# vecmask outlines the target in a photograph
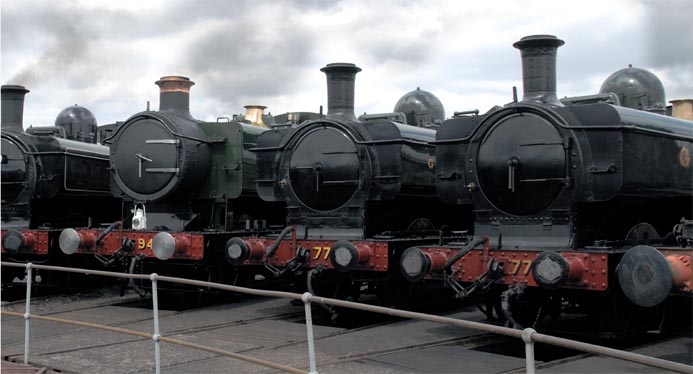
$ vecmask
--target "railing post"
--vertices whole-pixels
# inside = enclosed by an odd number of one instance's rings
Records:
[[[306,319],[307,335],[309,359],[310,370],[309,374],[318,374],[316,366],[316,362],[313,331],[312,316],[311,306],[310,299],[312,297],[312,293],[306,292],[302,296],[302,301],[304,302]]]
[[[32,263],[30,262],[26,264],[26,292],[25,311],[24,315],[25,323],[25,336],[24,359],[24,364],[28,364],[29,351],[30,343],[30,315],[31,293],[33,276],[32,271]]]
[[[154,334],[152,338],[155,344],[155,362],[156,374],[161,374],[160,346],[159,340],[160,336],[159,323],[158,302],[157,279],[158,275],[155,273],[150,274],[150,278],[152,285],[153,316],[154,320]]]
[[[537,332],[531,328],[527,328],[522,331],[522,339],[525,344],[526,364],[526,374],[535,374],[535,364],[534,347],[534,343],[532,339],[532,335]]]

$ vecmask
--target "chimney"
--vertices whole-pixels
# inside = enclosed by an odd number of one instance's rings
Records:
[[[261,127],[265,128],[268,127],[263,121],[264,108],[265,110],[267,106],[255,105],[248,105],[243,107],[246,109],[245,117],[245,121],[246,120],[250,121],[253,126]]]
[[[523,38],[519,41],[513,44],[513,47],[519,49],[521,53],[523,72],[523,85],[524,89],[522,102],[530,102],[543,103],[558,106],[564,106],[558,99],[556,91],[556,60],[557,48],[563,45],[564,41],[557,38],[551,35],[531,35]]]
[[[2,130],[24,131],[23,126],[24,97],[29,91],[24,86],[16,85],[2,85],[1,90],[1,99],[2,103],[1,116],[1,126]]]
[[[187,77],[179,76],[163,76],[156,83],[160,88],[160,105],[159,110],[163,112],[168,112],[186,118],[193,119],[189,110],[189,97],[190,87],[196,84]]]
[[[327,118],[337,118],[352,121],[356,121],[356,117],[354,113],[354,103],[355,75],[362,70],[353,64],[349,63],[331,63],[321,69],[326,75],[327,79],[327,89],[328,103]]]
[[[672,104],[672,117],[673,117],[690,121],[693,121],[693,99],[679,99],[677,100],[672,100],[668,102]]]

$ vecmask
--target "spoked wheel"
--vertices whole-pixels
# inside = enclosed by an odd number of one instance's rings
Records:
[[[435,226],[433,222],[426,218],[418,218],[410,223],[407,229],[407,232],[413,235],[419,235],[431,232],[435,230]]]
[[[649,223],[639,223],[631,228],[627,234],[625,240],[631,242],[635,245],[644,244],[648,244],[652,241],[660,239],[659,235],[655,228]]]

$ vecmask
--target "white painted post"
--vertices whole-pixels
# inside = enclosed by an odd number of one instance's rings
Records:
[[[312,319],[312,315],[310,299],[312,297],[312,293],[307,292],[302,295],[302,301],[304,302],[306,319],[307,335],[309,359],[310,370],[309,374],[318,374],[316,367],[316,360],[314,344],[313,328]]]
[[[160,344],[159,340],[160,336],[159,323],[158,302],[157,279],[157,273],[153,273],[149,276],[152,283],[152,295],[153,307],[154,329],[154,334],[152,338],[155,343],[155,362],[156,374],[160,374],[161,372]]]
[[[537,332],[531,328],[525,328],[522,333],[522,339],[525,344],[526,364],[526,374],[535,374],[535,367],[534,344],[532,339],[532,335]]]
[[[32,263],[30,262],[26,264],[26,290],[25,311],[24,315],[25,323],[25,336],[24,359],[24,364],[28,364],[29,351],[30,343],[30,315],[31,293],[33,276],[32,275]]]

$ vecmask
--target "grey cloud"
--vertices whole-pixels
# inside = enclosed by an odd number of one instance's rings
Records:
[[[402,94],[418,86],[436,94],[436,89],[471,97],[496,97],[507,103],[513,83],[522,91],[520,54],[511,44],[525,35],[511,35],[516,30],[524,29],[534,16],[531,11],[508,18],[499,11],[500,24],[493,17],[493,6],[463,7],[464,11],[445,8],[425,19],[409,9],[429,4],[421,1],[395,0],[387,3],[373,2],[357,12],[358,18],[317,29],[307,15],[331,15],[357,5],[343,0],[178,0],[165,2],[157,9],[145,11],[80,6],[77,2],[65,0],[47,4],[28,0],[2,0],[3,83],[28,84],[36,101],[42,96],[42,108],[51,105],[57,110],[67,105],[65,97],[95,106],[91,108],[104,121],[123,119],[141,108],[147,98],[155,101],[157,89],[152,83],[144,88],[131,85],[144,77],[152,81],[165,74],[184,74],[197,82],[192,99],[201,101],[192,111],[201,117],[221,107],[240,112],[241,105],[253,102],[271,105],[274,97],[293,98],[306,81],[320,82],[315,107],[324,99],[324,82],[318,69],[327,63],[342,59],[340,48],[350,53],[349,59],[364,69],[364,74],[376,71],[393,86],[402,87]],[[599,17],[594,21],[562,23],[559,30],[541,30],[564,39],[567,43],[558,52],[558,96],[594,93],[598,90],[594,77],[606,76],[628,64],[656,70],[669,80],[666,88],[668,97],[690,96],[693,91],[690,74],[681,76],[681,70],[693,71],[693,49],[680,42],[693,40],[688,12],[676,9],[687,1],[642,2],[647,8],[645,22],[613,28],[610,17]],[[130,43],[147,46],[154,41],[153,49],[171,51],[171,58],[154,58],[146,51],[140,55],[128,55]],[[325,43],[334,43],[332,35],[342,44],[325,57]],[[17,67],[14,58],[34,58],[27,66]],[[10,75],[25,82],[8,82]],[[390,108],[398,97],[394,97],[385,107]],[[450,110],[457,103],[444,103]],[[512,38],[499,43],[497,37]],[[460,35],[450,38],[451,29]]]
[[[220,29],[210,31],[191,43],[185,64],[191,69],[191,75],[205,81],[208,86],[199,88],[203,93],[207,92],[228,101],[237,100],[240,96],[248,98],[291,93],[290,89],[301,76],[300,72],[307,66],[311,66],[312,52],[315,47],[314,36],[298,24],[287,23],[273,26],[274,30],[270,33],[262,32],[263,24],[261,19],[249,17],[235,19]]]
[[[400,40],[394,41],[380,40],[366,45],[364,49],[367,51],[368,60],[365,62],[378,65],[381,64],[393,63],[413,65],[419,65],[431,59],[434,48],[429,42],[422,38],[418,37],[407,40]]]
[[[364,62],[372,66],[377,66],[395,63],[399,65],[417,66],[425,63],[435,58],[440,48],[440,32],[432,26],[426,27],[416,31],[404,31],[406,27],[401,27],[403,21],[421,22],[413,14],[405,19],[383,17],[382,12],[374,11],[350,24],[350,29],[343,31],[350,35],[349,42],[358,46],[359,50],[363,52]],[[383,31],[391,31],[384,34]]]
[[[80,62],[81,58],[87,53],[90,44],[96,35],[83,24],[81,15],[75,13],[69,17],[59,14],[41,13],[39,17],[39,23],[46,34],[51,36],[51,41],[48,48],[42,52],[38,59],[16,72],[8,81],[9,82],[31,86],[39,85],[41,81],[61,72],[61,70],[69,69]],[[3,44],[18,42],[14,40],[3,40]]]
[[[229,24],[250,17],[262,22],[264,15],[257,10],[265,6],[278,7],[290,7],[302,11],[320,10],[324,11],[341,5],[342,0],[237,0],[230,1],[226,0],[205,0],[199,1],[181,0],[167,1],[158,14],[154,15],[157,24],[161,24],[167,20],[176,21],[170,23],[177,27],[181,22],[191,23],[203,20],[216,19],[229,19]]]
[[[691,4],[689,0],[672,0],[668,1],[654,1],[644,3],[648,6],[645,28],[648,44],[648,56],[651,63],[665,67],[686,66],[693,70],[693,49],[690,44],[693,39],[693,19],[690,8]]]
[[[645,2],[648,8],[647,15],[647,21],[644,27],[647,39],[647,61],[661,71],[670,79],[669,86],[665,85],[666,99],[693,98],[693,48],[690,43],[693,39],[693,29],[690,8],[690,1],[682,0],[671,0],[667,1]]]
[[[644,67],[645,59],[642,51],[645,47],[642,42],[642,36],[630,30],[611,30],[608,38],[600,37],[603,29],[586,30],[580,31],[578,24],[566,30],[566,35],[572,35],[572,38],[563,38],[567,43],[558,50],[558,88],[560,97],[566,96],[583,95],[597,93],[601,85],[593,86],[587,78],[588,76],[599,77],[602,82],[611,74],[632,64],[636,66]],[[561,90],[561,81],[570,83],[574,91],[566,92]]]
[[[343,0],[297,0],[293,2],[299,9],[304,10],[312,10],[316,9],[323,10],[334,8],[338,6],[343,3]]]

